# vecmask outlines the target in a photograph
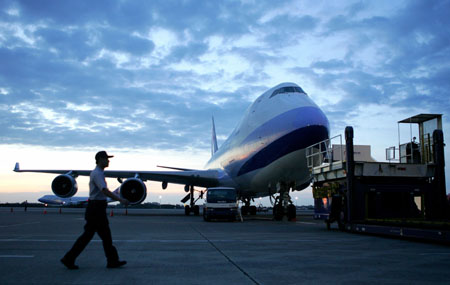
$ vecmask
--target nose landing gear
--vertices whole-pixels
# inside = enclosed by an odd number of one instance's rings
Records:
[[[296,208],[293,204],[289,194],[289,190],[281,191],[279,196],[275,198],[275,201],[273,209],[273,215],[275,220],[280,221],[286,216],[288,221],[295,221],[296,219]]]

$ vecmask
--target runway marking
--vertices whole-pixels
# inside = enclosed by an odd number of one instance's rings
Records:
[[[0,255],[0,258],[34,258],[34,255]]]
[[[18,224],[4,225],[0,225],[0,228],[2,228],[14,226],[28,225],[33,224],[38,224],[42,222],[31,222],[29,223],[22,223]]]

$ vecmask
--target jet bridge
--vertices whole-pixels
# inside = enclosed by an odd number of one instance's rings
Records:
[[[442,114],[421,114],[398,122],[398,124],[415,124],[418,128],[419,140],[412,136],[412,130],[408,141],[402,145],[399,126],[399,146],[386,148],[386,162],[377,162],[370,159],[354,159],[358,156],[353,143],[353,127],[347,127],[345,131],[345,146],[340,135],[308,147],[306,151],[306,157],[313,181],[313,194],[315,202],[315,218],[324,220],[329,228],[336,221],[340,230],[355,232],[391,235],[414,238],[420,238],[450,242],[450,212],[446,194],[445,179],[444,146],[442,127]],[[336,147],[336,140],[341,147]]]

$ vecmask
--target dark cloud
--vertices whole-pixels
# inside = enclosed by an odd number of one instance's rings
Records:
[[[188,46],[182,45],[175,46],[172,50],[170,56],[168,56],[166,61],[169,63],[172,62],[179,62],[183,60],[184,59],[189,60],[198,61],[198,58],[205,53],[208,49],[208,45],[202,42],[194,42]]]
[[[294,36],[297,34],[314,30],[317,26],[319,22],[319,19],[313,17],[308,15],[304,16],[299,16],[287,15],[285,14],[277,16],[266,23],[262,26],[272,29],[277,29],[281,33],[285,35],[291,34]],[[287,36],[286,41],[293,40],[288,37]]]
[[[27,23],[31,23],[43,20],[60,25],[81,25],[91,23],[109,23],[118,27],[129,28],[145,25],[152,20],[151,14],[153,10],[152,5],[153,1],[143,1],[126,3],[126,5],[119,1],[115,2],[104,0],[91,2],[87,1],[71,1],[67,2],[54,0],[45,0],[41,1],[19,1],[19,5],[23,22]]]
[[[300,17],[289,15],[279,15],[270,21],[258,27],[262,31],[266,34],[264,41],[273,49],[278,49],[286,46],[293,45],[300,43],[306,34],[313,32],[318,25],[319,19],[315,18],[311,16],[300,16]]]
[[[321,69],[329,71],[334,70],[340,70],[348,68],[352,68],[353,66],[351,62],[347,62],[343,60],[331,59],[333,60],[323,61],[319,61],[313,62],[309,67]]]
[[[344,11],[325,23],[324,36],[338,35],[351,37],[352,42],[348,47],[347,54],[344,58],[313,62],[309,67],[320,70],[307,75],[319,86],[339,91],[343,96],[339,103],[325,108],[332,110],[340,110],[349,112],[369,103],[390,105],[394,103],[396,107],[408,109],[412,106],[420,106],[425,110],[444,112],[450,110],[450,104],[446,102],[446,92],[449,82],[444,78],[449,78],[450,54],[450,34],[448,30],[441,27],[448,25],[450,21],[445,12],[450,8],[450,1],[437,1],[432,3],[424,1],[414,1],[401,8],[390,16],[353,17],[370,8],[364,4],[354,4],[348,11]],[[371,48],[373,56],[378,56],[381,61],[375,62],[376,68],[365,62],[361,62],[360,52]],[[343,113],[337,111],[336,115],[329,113],[333,120]],[[370,62],[373,58],[367,58]]]
[[[100,34],[102,38],[99,44],[105,47],[106,49],[122,51],[136,55],[141,55],[146,54],[151,52],[154,46],[154,45],[151,41],[133,36],[122,30],[118,30],[108,29]]]
[[[374,13],[372,5],[386,5],[357,1],[344,6],[336,11],[331,11],[328,19],[298,8],[287,0],[280,8],[292,6],[291,10],[275,9],[271,1],[260,1],[255,5],[241,1],[37,1],[1,1],[0,6],[0,91],[0,108],[0,143],[20,143],[53,146],[92,146],[105,145],[113,147],[178,149],[182,147],[208,149],[212,115],[215,116],[218,135],[229,135],[252,100],[274,84],[298,78],[298,83],[309,82],[310,88],[339,95],[341,101],[322,106],[334,127],[343,125],[351,112],[367,105],[390,105],[394,103],[401,108],[418,105],[431,112],[449,112],[448,96],[450,72],[450,49],[449,18],[446,14],[450,7],[449,1],[411,1],[388,14]],[[322,49],[340,38],[348,39],[348,43],[342,42],[344,53]],[[150,38],[153,29],[170,32],[177,39]],[[216,63],[227,56],[240,58],[238,66],[222,66]],[[218,47],[210,45],[211,35],[222,39]],[[193,65],[203,66],[211,72],[198,73]],[[173,66],[178,62],[186,65],[182,71]],[[313,37],[316,47],[308,42]],[[246,44],[241,38],[251,39]],[[161,49],[161,41],[167,45]]]
[[[89,44],[89,33],[81,29],[69,30],[62,30],[49,26],[51,27],[40,29],[36,32],[36,36],[43,42],[39,44],[42,48],[47,50],[54,49],[54,55],[48,55],[54,57],[58,57],[62,59],[72,59],[76,61],[83,61],[97,51],[97,47]]]

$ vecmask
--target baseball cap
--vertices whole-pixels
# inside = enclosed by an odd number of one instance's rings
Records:
[[[101,158],[111,158],[115,156],[109,155],[105,152],[107,151],[100,151],[95,155],[95,159],[97,160]]]

